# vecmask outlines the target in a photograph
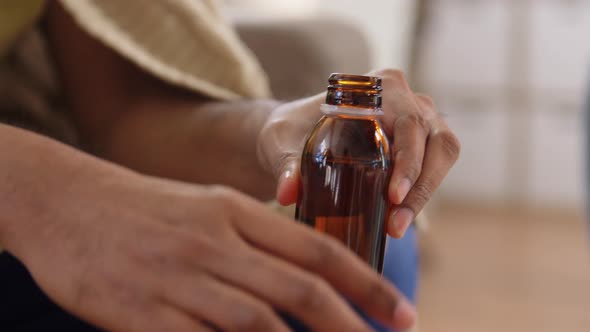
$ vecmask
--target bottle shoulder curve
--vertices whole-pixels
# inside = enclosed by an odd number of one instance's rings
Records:
[[[317,124],[307,140],[303,153],[304,155],[313,155],[315,159],[325,158],[343,160],[373,162],[377,161],[381,162],[385,161],[389,162],[391,157],[390,148],[390,144],[378,120],[374,119],[366,119],[335,117],[324,116]]]

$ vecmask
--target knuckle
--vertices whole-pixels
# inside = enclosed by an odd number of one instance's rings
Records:
[[[410,127],[419,128],[423,130],[426,130],[428,126],[428,122],[426,118],[421,113],[417,112],[413,112],[402,115],[396,119],[397,126],[404,127]]]
[[[408,151],[406,147],[399,146],[394,148],[394,152],[396,167],[399,167],[401,172],[410,179],[412,183],[416,181],[420,175],[422,170],[423,157],[416,157],[412,152]]]
[[[189,254],[204,252],[210,252],[212,248],[211,241],[208,241],[204,236],[203,238],[199,237],[193,238],[192,237],[188,239],[177,239],[175,242],[175,246],[172,254],[176,254],[179,256],[183,256]]]
[[[226,186],[220,185],[213,185],[209,187],[209,191],[210,197],[215,204],[220,204],[224,211],[230,211],[238,207],[238,203],[240,198],[240,194],[235,190]]]
[[[422,164],[421,160],[417,160],[416,158],[413,158],[410,162],[407,169],[405,171],[405,176],[409,178],[409,180],[413,183],[417,180],[421,173],[421,168]]]
[[[321,238],[314,246],[313,252],[316,253],[312,257],[309,266],[314,269],[327,268],[332,265],[340,259],[340,251],[338,247],[339,244],[335,241],[329,238]]]
[[[393,79],[403,81],[405,81],[405,75],[403,71],[397,69],[389,68],[383,68],[385,69],[378,70],[375,74],[380,77],[384,79]]]
[[[187,265],[194,266],[194,264],[201,265],[217,261],[225,261],[231,258],[228,250],[208,236],[192,236],[187,239],[176,239],[172,252],[165,257],[161,257],[158,263],[159,270],[169,272],[175,271],[177,272],[185,270]]]
[[[395,307],[397,303],[397,297],[391,294],[391,289],[384,284],[382,280],[374,280],[368,283],[366,294],[366,298],[369,303],[376,303],[381,305],[385,307],[388,312],[394,312]]]
[[[461,145],[459,140],[455,134],[448,130],[444,130],[437,133],[437,137],[440,142],[441,147],[444,151],[450,158],[454,163],[459,157],[461,149]]]
[[[235,308],[234,315],[231,315],[231,320],[232,330],[248,332],[273,331],[276,329],[276,325],[273,312],[267,305],[249,305],[251,306],[242,305]]]
[[[266,124],[263,129],[263,130],[272,135],[273,138],[282,137],[285,131],[289,131],[293,129],[293,122],[286,117],[282,116],[272,117]]]
[[[292,152],[286,151],[281,153],[273,164],[272,166],[272,170],[273,174],[277,177],[280,176],[283,171],[288,164],[295,160],[296,160],[296,154]]]
[[[295,286],[292,288],[295,289],[294,303],[299,308],[309,310],[318,309],[322,307],[327,297],[326,292],[329,286],[326,282],[319,278],[311,278],[307,279],[302,279],[294,282]]]
[[[375,72],[375,76],[382,78],[383,84],[385,89],[392,88],[394,87],[402,90],[407,92],[411,91],[405,76],[404,72],[396,69],[386,68],[388,69],[383,69]]]
[[[240,259],[245,265],[254,270],[265,269],[269,268],[268,263],[268,261],[262,256],[249,251],[240,255]]]
[[[412,189],[413,193],[409,203],[412,207],[415,213],[417,214],[421,208],[430,198],[432,193],[433,186],[429,183],[425,181],[420,181],[414,185]]]
[[[431,108],[433,108],[435,107],[435,103],[432,97],[428,95],[422,94],[416,94],[416,96],[420,101],[422,103],[427,106]]]
[[[234,190],[232,188],[222,185],[211,185],[210,187],[209,185],[210,194],[215,198],[222,199],[220,200],[226,199],[230,197],[234,194]]]
[[[436,110],[436,106],[434,101],[433,98],[427,95],[421,94],[416,94],[416,98],[418,99],[418,103],[419,107],[428,119],[432,120],[438,117],[439,115]]]

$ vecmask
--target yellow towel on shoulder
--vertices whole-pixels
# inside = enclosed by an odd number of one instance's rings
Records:
[[[162,0],[156,1],[134,0],[61,0],[62,4],[84,30],[141,67],[162,79],[174,84],[203,93],[217,99],[226,99],[266,97],[270,94],[266,76],[255,58],[247,47],[243,45],[236,33],[224,19],[217,7],[215,0]]]
[[[43,10],[44,0],[2,0],[0,3],[0,56],[7,52],[13,44],[23,32],[30,28],[41,14]]]

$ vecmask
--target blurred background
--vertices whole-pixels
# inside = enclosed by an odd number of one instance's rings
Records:
[[[428,222],[420,234],[422,274],[418,306],[421,332],[500,331],[508,332],[549,331],[587,332],[590,328],[590,270],[584,210],[587,189],[585,157],[587,129],[585,125],[584,103],[586,91],[590,91],[590,0],[364,0],[226,0],[228,17],[237,24],[243,39],[253,47],[269,74],[277,97],[291,98],[323,90],[327,74],[337,71],[363,73],[372,68],[395,67],[405,71],[415,90],[433,95],[439,109],[462,141],[462,156],[427,210]],[[276,52],[259,52],[265,45],[276,48]]]

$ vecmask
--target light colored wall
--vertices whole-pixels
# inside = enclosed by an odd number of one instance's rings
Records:
[[[368,37],[374,53],[373,63],[375,68],[391,67],[407,69],[407,54],[411,39],[412,29],[415,17],[414,13],[416,1],[412,0],[317,0],[318,11],[323,15],[336,15],[351,19],[363,28]]]
[[[426,35],[425,48],[420,59],[420,80],[428,92],[434,95],[440,110],[448,115],[448,121],[462,141],[463,149],[461,158],[441,188],[440,196],[463,201],[467,200],[558,208],[582,208],[584,200],[584,135],[583,108],[584,92],[590,70],[590,43],[587,35],[590,30],[590,0],[573,1],[527,0],[512,2],[501,0],[487,0],[469,3],[461,0],[433,1],[433,20]]]
[[[405,69],[407,65],[407,55],[414,18],[415,0],[409,0],[279,0],[225,0],[229,6],[243,14],[277,18],[284,17],[305,17],[310,15],[328,17],[337,17],[349,20],[360,27],[368,37],[373,53],[372,63],[374,68],[391,67]]]
[[[256,13],[263,16],[300,16],[314,13],[317,9],[317,0],[225,0],[226,7],[237,9],[248,14]]]

